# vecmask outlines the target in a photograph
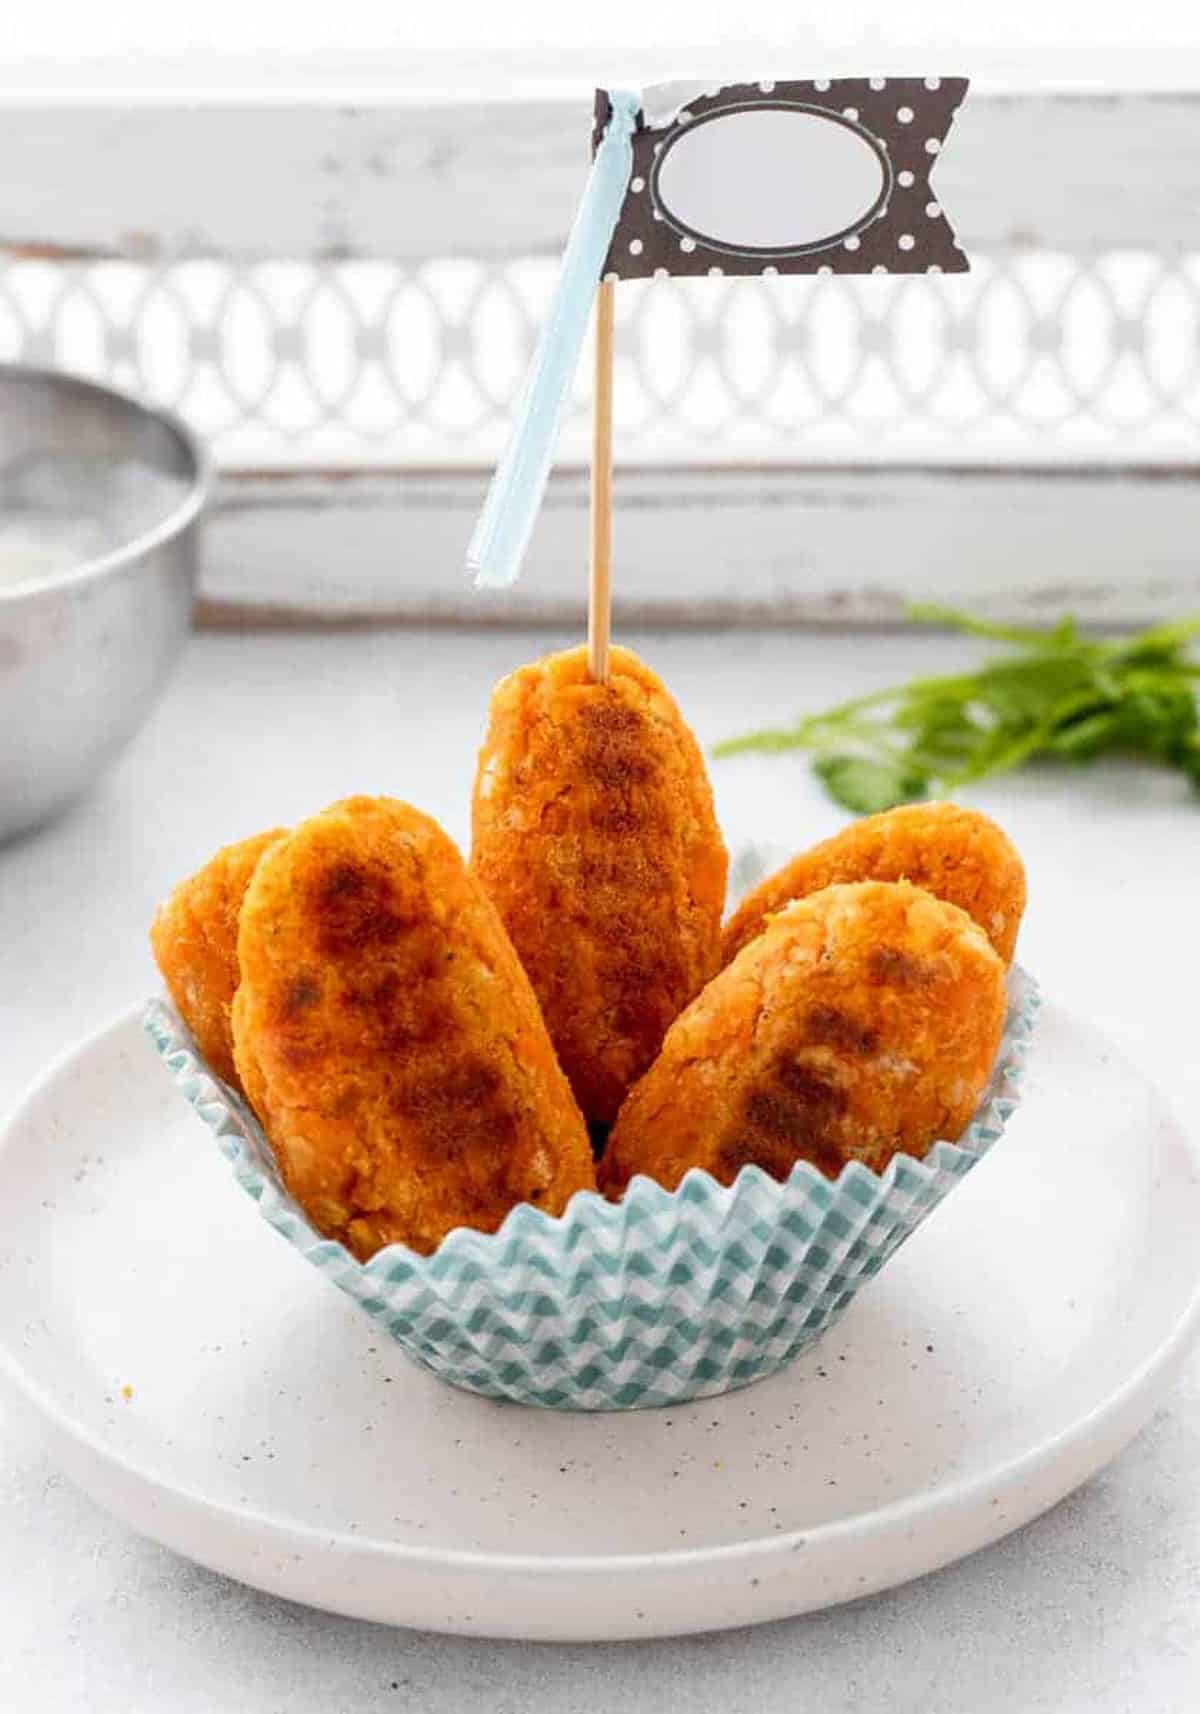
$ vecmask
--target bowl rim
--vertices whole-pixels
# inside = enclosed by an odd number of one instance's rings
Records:
[[[175,411],[152,403],[134,392],[50,366],[0,361],[0,383],[13,378],[46,384],[111,400],[167,428],[182,447],[191,464],[190,484],[182,500],[157,524],[114,549],[82,561],[71,570],[0,585],[0,608],[56,596],[134,565],[152,551],[174,540],[196,521],[211,496],[215,479],[212,457],[203,441]]]

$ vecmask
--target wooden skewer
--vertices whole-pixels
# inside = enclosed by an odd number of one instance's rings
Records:
[[[587,655],[588,672],[595,683],[607,683],[611,617],[613,455],[612,428],[614,311],[615,304],[614,281],[603,280],[597,291],[595,322],[595,363],[591,480],[589,595],[588,612]]]

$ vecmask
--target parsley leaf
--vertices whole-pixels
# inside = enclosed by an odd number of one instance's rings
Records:
[[[813,771],[824,783],[828,792],[837,802],[859,814],[873,814],[926,795],[929,781],[925,773],[904,763],[901,759],[883,760],[844,754],[829,754],[818,757],[812,764]]]
[[[1008,645],[1011,650],[970,673],[914,680],[807,717],[788,729],[760,731],[716,745],[714,755],[806,749],[815,753],[813,768],[832,798],[853,813],[873,813],[1042,759],[1083,765],[1107,754],[1125,754],[1175,768],[1200,789],[1200,666],[1187,655],[1188,645],[1200,635],[1200,617],[1157,626],[1127,640],[1099,641],[1083,637],[1069,616],[1047,631],[998,625],[944,608],[925,606],[910,609],[910,618]]]

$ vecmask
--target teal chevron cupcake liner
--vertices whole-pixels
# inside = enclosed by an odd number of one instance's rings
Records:
[[[729,1188],[694,1169],[672,1194],[645,1177],[635,1177],[619,1205],[588,1192],[577,1194],[559,1219],[527,1205],[516,1208],[494,1235],[456,1229],[430,1257],[393,1245],[363,1264],[315,1230],[283,1186],[265,1135],[248,1108],[207,1069],[181,1019],[164,1000],[148,1004],[145,1026],[188,1100],[215,1135],[239,1182],[269,1223],[396,1340],[413,1360],[460,1388],[533,1406],[591,1411],[667,1406],[740,1388],[783,1367],[836,1322],[858,1291],[1001,1136],[1014,1109],[1038,1005],[1036,984],[1016,967],[1010,972],[1008,1017],[1001,1048],[977,1116],[957,1144],[938,1142],[921,1161],[898,1154],[882,1176],[852,1162],[833,1183],[802,1161],[782,1183],[749,1165]]]

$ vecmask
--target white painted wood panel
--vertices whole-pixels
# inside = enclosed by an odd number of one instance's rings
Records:
[[[894,623],[911,600],[940,601],[1011,619],[1049,619],[1068,609],[1100,625],[1142,622],[1200,607],[1200,483],[1194,470],[1153,471],[883,469],[625,472],[619,476],[615,525],[616,603],[622,621]],[[579,622],[585,602],[587,479],[576,470],[552,478],[521,583],[507,593],[474,591],[463,572],[464,550],[485,485],[483,473],[416,472],[363,475],[226,478],[210,528],[202,589],[204,622],[413,619]]]
[[[12,103],[0,111],[0,248],[54,262],[73,256],[141,258],[156,289],[171,286],[171,264],[204,256],[238,267],[279,258],[388,260],[401,266],[456,255],[500,262],[558,252],[586,170],[586,93],[531,101],[410,99],[352,105],[331,101]],[[1071,469],[1078,453],[1049,434],[1006,449],[1007,469],[901,468],[906,445],[875,455],[869,467],[739,470],[731,461],[748,454],[716,441],[703,458],[717,469],[631,469],[620,474],[617,541],[618,594],[624,616],[740,620],[893,621],[911,598],[966,602],[990,612],[1027,616],[1072,607],[1090,618],[1117,623],[1200,605],[1200,482],[1187,444],[1097,451],[1106,467]],[[403,469],[335,476],[319,470],[323,454],[296,441],[296,463],[308,470],[229,480],[211,526],[204,612],[213,623],[254,616],[340,618],[517,618],[557,621],[578,615],[584,598],[585,481],[568,469],[553,481],[525,580],[506,598],[475,596],[462,577],[462,552],[483,487],[483,474]],[[1191,314],[1187,280],[1200,248],[1200,94],[1045,92],[972,96],[939,166],[938,188],[969,248],[1002,272],[1016,254],[1084,276],[1095,259],[1141,252],[1179,275],[1161,286],[1181,328]],[[1003,281],[991,297],[1014,305],[1006,350],[1066,338],[1066,317]],[[1139,313],[1106,278],[1091,288],[1098,307],[1092,345],[1115,374],[1121,315]],[[138,348],[136,329],[107,323],[83,290],[78,315],[55,311],[60,334],[76,321],[100,351]],[[1177,340],[1177,358],[1156,333],[1153,384],[1173,398],[1192,371],[1194,339]],[[183,335],[183,372],[211,360],[215,329],[188,327],[180,305],[170,326]],[[293,361],[304,348],[299,326],[266,327],[271,361]],[[985,318],[967,316],[952,337],[984,342]],[[1142,325],[1120,330],[1121,350],[1140,350]],[[379,453],[402,466],[415,461],[398,441]],[[164,356],[162,328],[145,360]],[[1177,461],[1156,473],[1146,462],[1168,456]]]
[[[264,105],[7,107],[0,115],[0,246],[148,257],[387,257],[406,261],[458,253],[481,257],[544,254],[561,246],[586,170],[589,112],[586,100],[420,106]],[[1158,94],[970,96],[935,175],[937,187],[968,249],[1020,244],[1061,250],[1200,248],[1200,96]]]

